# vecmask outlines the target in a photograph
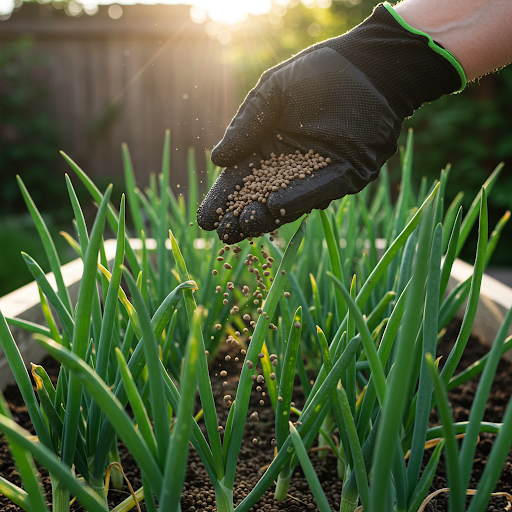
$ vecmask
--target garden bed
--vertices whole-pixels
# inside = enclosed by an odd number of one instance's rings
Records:
[[[359,499],[366,511],[393,510],[393,496],[400,510],[418,510],[433,480],[441,454],[447,459],[447,481],[453,489],[448,507],[462,511],[474,458],[479,472],[486,453],[474,453],[480,431],[497,433],[471,511],[484,512],[512,442],[512,407],[508,405],[502,424],[481,423],[501,350],[512,349],[512,338],[504,339],[512,321],[512,310],[508,313],[489,357],[474,400],[462,386],[455,416],[465,418],[464,407],[473,402],[469,423],[454,423],[446,391],[483,369],[484,362],[469,372],[454,376],[470,334],[480,300],[487,300],[485,282],[480,294],[483,273],[510,213],[505,213],[489,236],[487,197],[502,168],[498,165],[464,216],[456,199],[442,216],[447,170],[429,192],[425,181],[416,198],[410,192],[412,134],[405,152],[401,193],[394,209],[390,202],[389,179],[382,180],[371,201],[367,193],[346,197],[332,210],[318,212],[246,246],[224,247],[194,224],[198,187],[189,187],[188,204],[169,190],[169,133],[166,134],[160,187],[155,179],[144,195],[139,194],[124,147],[128,201],[137,232],[155,238],[156,252],[143,243],[138,255],[126,240],[125,197],[118,207],[109,203],[112,186],[102,195],[69,157],[64,156],[99,206],[90,236],[70,180],[68,184],[79,240],[68,235],[69,243],[84,261],[77,306],[70,294],[57,256],[40,215],[23,185],[21,189],[42,238],[58,285],[57,294],[39,266],[29,255],[22,255],[39,286],[45,326],[15,319],[22,311],[7,310],[7,319],[1,318],[1,340],[41,444],[12,421],[3,400],[0,422],[15,455],[25,490],[5,482],[12,501],[27,510],[47,511],[45,500],[52,501],[54,510],[67,511],[71,492],[88,511],[107,510],[104,475],[109,460],[122,460],[134,488],[146,492],[146,510],[156,512],[153,492],[162,510],[199,510],[233,512],[233,504],[245,512],[284,510],[354,510]],[[38,385],[36,397],[18,348],[27,362],[33,359],[30,339],[14,342],[6,322],[35,333],[38,342],[66,367],[55,387],[42,366],[34,369]],[[445,295],[454,260],[478,219],[479,235],[474,270]],[[439,375],[434,358],[439,333],[464,306],[465,299],[469,300],[456,342]],[[30,461],[20,445],[51,472],[51,494],[46,480],[46,496],[42,495]],[[106,221],[118,236],[113,265],[102,244]],[[446,435],[424,466],[424,440]],[[108,496],[125,512],[133,505],[126,493]],[[433,401],[444,427],[428,428]],[[321,458],[312,449],[319,443],[337,456]],[[467,432],[460,454],[452,431]],[[121,459],[114,444],[116,436],[127,446]],[[71,469],[72,464],[90,485],[80,485]],[[379,257],[377,237],[385,237],[385,252]],[[343,489],[337,473],[351,470]],[[278,475],[277,493],[285,502],[275,504],[272,497]],[[192,158],[189,178],[198,185]],[[496,329],[485,328],[489,343]],[[194,405],[196,382],[201,402]],[[135,421],[124,412],[129,402]],[[142,490],[135,472],[144,474]],[[192,419],[202,406],[204,418]],[[410,459],[404,464],[403,455],[410,447]],[[311,363],[306,369],[297,352]],[[214,180],[217,172],[212,168],[208,181]],[[444,508],[439,498],[431,507]],[[478,356],[466,352],[471,364]],[[307,394],[314,387],[306,403],[300,389]],[[189,439],[195,448],[189,459]],[[432,415],[430,427],[440,422]],[[19,423],[21,406],[15,412]]]
[[[240,454],[234,493],[235,504],[239,503],[255,485],[263,473],[261,469],[271,462],[273,455],[272,440],[274,436],[274,414],[268,399],[263,407],[258,401],[265,398],[253,388],[250,411],[257,410],[259,414],[259,423],[248,421]],[[191,449],[187,470],[182,502],[182,512],[215,511],[215,497],[213,488],[197,454]],[[283,510],[288,512],[317,511],[317,506],[301,469],[298,465],[291,482],[286,502],[278,503],[273,498],[273,485],[251,510],[258,512]],[[228,382],[227,392],[234,390],[240,370],[239,363],[234,362],[234,347],[224,344],[210,369],[220,424],[225,424],[228,410],[222,399],[227,389],[221,384],[224,380]],[[512,364],[502,357],[499,365],[486,409],[484,420],[499,423],[503,416],[512,386]],[[338,510],[341,493],[341,481],[337,478],[335,457],[330,453],[324,458],[310,456],[332,510]],[[480,377],[476,377],[449,393],[455,421],[466,421]],[[470,485],[476,489],[495,436],[491,434],[482,434],[476,451]],[[17,387],[10,384],[4,392],[15,420],[26,429],[33,431],[25,406]],[[486,354],[488,350],[478,337],[471,336],[459,366],[460,371]],[[6,442],[3,437],[0,442],[0,474],[19,485],[19,479]],[[120,450],[123,469],[135,490],[142,485],[138,466],[124,447],[120,444]],[[449,353],[460,327],[459,322],[453,321],[438,347],[437,357],[443,356],[440,367]],[[512,492],[512,455],[510,453],[496,487],[497,491]],[[429,512],[444,512],[448,510],[448,495],[440,495],[432,500],[425,510]],[[442,456],[430,492],[447,487]],[[127,497],[129,492],[126,485],[121,491],[110,490],[108,504],[112,507]],[[507,502],[503,497],[491,498],[487,511],[492,512],[505,510]],[[0,510],[8,512],[22,510],[4,496],[0,495]],[[53,379],[60,366],[50,358],[46,358],[43,364]],[[293,398],[300,409],[304,402],[300,385],[296,385]],[[51,487],[49,476],[42,476],[47,498],[51,498]],[[434,411],[431,416],[431,425],[439,424]],[[229,373],[225,379],[218,374],[224,369]],[[226,362],[223,357],[228,354],[233,355],[231,361]],[[425,464],[432,453],[430,449],[425,456]],[[82,510],[81,506],[77,503],[72,510]],[[145,505],[141,502],[141,510],[146,511]]]

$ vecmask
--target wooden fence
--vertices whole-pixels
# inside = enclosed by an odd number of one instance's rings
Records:
[[[0,22],[0,45],[27,35],[32,36],[34,50],[45,55],[47,65],[48,107],[59,130],[62,149],[78,162],[91,177],[120,176],[122,172],[121,143],[127,142],[131,151],[138,183],[146,184],[150,172],[160,172],[163,138],[166,127],[171,130],[172,160],[172,184],[186,186],[186,156],[188,146],[195,146],[199,171],[204,169],[203,151],[218,142],[236,109],[239,98],[230,68],[225,62],[225,48],[207,36],[202,25],[197,25],[189,20],[189,6],[171,5],[122,5],[123,14],[118,20],[108,17],[108,6],[100,6],[98,13],[93,16],[70,17],[45,5],[26,4],[7,21]]]

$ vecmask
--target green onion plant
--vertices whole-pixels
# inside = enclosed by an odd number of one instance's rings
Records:
[[[194,223],[201,191],[193,149],[189,151],[188,183],[177,197],[171,188],[170,139],[166,131],[161,171],[143,191],[137,185],[128,147],[122,146],[126,190],[119,205],[111,204],[111,186],[103,194],[73,160],[62,154],[79,182],[87,188],[98,210],[91,228],[87,225],[70,176],[66,180],[74,218],[74,232],[63,234],[84,264],[77,304],[73,303],[63,280],[59,258],[42,217],[20,178],[20,189],[36,225],[57,284],[54,289],[33,257],[22,255],[39,288],[46,326],[0,315],[0,340],[36,431],[36,439],[13,422],[2,396],[0,400],[0,429],[6,434],[23,483],[23,489],[0,477],[0,491],[26,511],[48,510],[34,468],[34,459],[50,471],[53,511],[70,510],[71,494],[89,511],[108,510],[105,480],[109,471],[113,486],[122,486],[117,440],[121,440],[133,456],[141,472],[143,486],[113,509],[117,512],[128,510],[144,498],[147,510],[179,511],[190,443],[199,456],[215,489],[217,512],[247,512],[275,482],[275,499],[284,501],[297,464],[302,467],[320,511],[328,512],[329,505],[307,452],[315,444],[336,454],[338,476],[343,482],[340,512],[379,511],[416,512],[427,495],[442,454],[446,460],[451,512],[462,512],[479,432],[498,434],[469,511],[484,511],[512,441],[512,407],[508,407],[501,424],[483,422],[483,414],[500,355],[512,347],[512,340],[506,337],[512,318],[509,311],[488,355],[456,374],[476,315],[482,276],[510,213],[506,213],[489,235],[486,200],[501,173],[501,164],[490,176],[466,213],[461,212],[461,194],[449,205],[443,204],[449,166],[429,188],[425,179],[416,195],[412,188],[413,134],[402,152],[402,177],[399,198],[393,206],[386,167],[377,184],[267,235],[263,239],[228,249]],[[262,374],[275,415],[275,457],[258,482],[235,508],[233,494],[253,379]],[[227,336],[244,349],[237,387],[224,425],[220,424],[208,368]],[[41,365],[31,365],[35,389],[8,326],[24,327],[61,364],[56,386]],[[479,232],[473,276],[447,292],[451,267],[477,220]],[[455,423],[451,414],[447,392],[480,373],[480,381],[468,421]],[[446,361],[435,361],[436,346],[445,328],[466,300],[465,314],[455,344]],[[257,288],[246,267],[263,265],[272,271]],[[292,392],[297,378],[306,399],[301,409],[292,406]],[[206,188],[210,188],[219,172],[206,158]],[[116,237],[114,261],[107,261],[104,238]],[[440,438],[425,467],[421,466],[429,440]],[[442,423],[430,428],[428,420],[435,407]],[[465,434],[460,448],[455,435]],[[290,423],[292,411],[299,419]]]

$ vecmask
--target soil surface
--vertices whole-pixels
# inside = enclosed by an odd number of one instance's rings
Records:
[[[249,413],[258,411],[259,419],[256,423],[248,419],[238,465],[234,493],[235,504],[239,504],[257,482],[273,458],[274,414],[268,398],[264,396],[265,384],[259,392],[254,382]],[[191,448],[182,500],[182,512],[216,511],[213,488],[197,454]],[[217,404],[220,425],[225,425],[228,409],[223,400],[224,395],[235,391],[241,362],[234,361],[239,354],[239,349],[225,343],[211,367],[211,378]],[[301,468],[297,466],[289,487],[287,501],[277,503],[273,498],[274,484],[250,511],[255,512],[268,512],[285,511],[289,512],[318,511],[317,507]],[[512,365],[501,359],[484,417],[486,421],[501,422],[512,390]],[[332,509],[339,510],[341,491],[341,482],[337,477],[335,457],[329,453],[323,458],[309,454]],[[467,419],[479,378],[475,378],[449,393],[455,421],[463,421]],[[470,486],[476,489],[493,442],[495,435],[483,434],[477,446]],[[33,431],[26,409],[16,386],[11,386],[4,392],[15,420],[27,430]],[[20,486],[20,480],[4,438],[0,438],[0,475]],[[122,465],[126,475],[135,490],[141,486],[140,474],[136,462],[120,443]],[[483,346],[477,338],[471,337],[458,369],[463,369],[487,353],[488,349]],[[455,340],[460,324],[452,323],[438,346],[438,355],[445,360]],[[495,490],[512,492],[512,455],[510,452]],[[447,487],[443,456],[442,456],[430,492]],[[448,495],[442,494],[434,499],[427,505],[426,512],[448,511]],[[121,491],[111,490],[108,497],[111,509],[128,496],[129,492],[126,483]],[[508,502],[503,498],[492,498],[486,511],[504,511]],[[11,512],[22,510],[0,494],[0,511]],[[48,501],[51,501],[51,486],[45,469],[39,468]],[[42,364],[50,375],[57,375],[58,364],[49,358]],[[300,409],[304,402],[300,386],[296,386],[293,399]],[[431,425],[439,424],[434,411],[431,417]],[[76,502],[71,510],[84,510]],[[430,449],[425,455],[425,464],[431,453]],[[145,504],[141,502],[141,510],[146,511]],[[231,356],[230,362],[225,360],[226,354]],[[224,376],[220,375],[223,370],[228,373]]]

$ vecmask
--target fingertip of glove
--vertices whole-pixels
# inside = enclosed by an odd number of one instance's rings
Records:
[[[214,147],[211,152],[210,157],[211,161],[217,166],[222,167],[227,167],[232,164],[233,158],[230,158],[228,153],[224,150],[224,145],[222,141]]]
[[[202,203],[199,207],[196,213],[196,219],[198,224],[203,230],[208,231],[212,231],[216,229],[215,224],[218,220],[218,216],[213,216],[206,211]]]
[[[225,243],[229,245],[239,242],[246,237],[245,233],[241,231],[238,218],[231,212],[227,212],[224,216],[220,222],[217,231],[220,240]]]
[[[275,217],[271,215],[266,205],[259,202],[254,202],[245,207],[245,208],[240,215],[239,220],[243,232],[248,236],[255,237],[267,232],[273,231],[279,224],[275,222]]]

